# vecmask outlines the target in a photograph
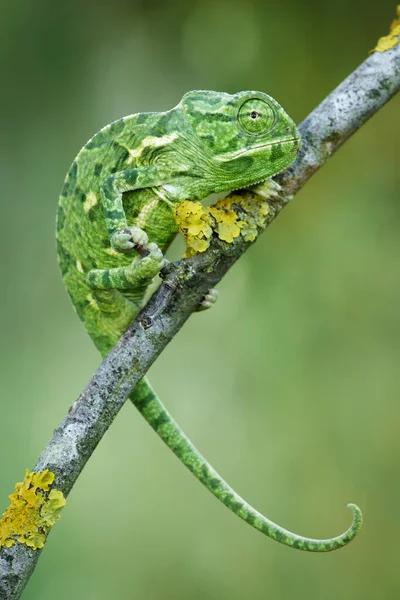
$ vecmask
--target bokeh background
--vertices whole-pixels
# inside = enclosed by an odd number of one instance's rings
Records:
[[[400,591],[398,557],[400,485],[399,470],[399,381],[400,323],[399,226],[400,98],[395,98],[365,125],[310,182],[219,286],[220,300],[210,312],[193,316],[151,370],[151,380],[170,410],[213,465],[257,508],[288,529],[308,536],[325,537],[339,534],[351,522],[346,502],[357,502],[364,510],[365,524],[359,537],[348,548],[325,556],[297,552],[264,538],[226,510],[187,472],[130,405],[126,405],[87,465],[68,500],[68,505],[51,536],[23,598],[34,600],[173,599],[286,600],[293,596],[310,600],[398,598]],[[26,467],[31,467],[50,436],[99,363],[99,357],[74,313],[62,284],[55,255],[54,224],[58,193],[73,157],[89,137],[106,123],[131,112],[164,110],[175,105],[188,89],[261,89],[277,98],[298,123],[362,60],[394,19],[395,3],[390,0],[261,1],[256,0],[138,1],[2,1],[0,25],[1,110],[0,161],[1,358],[0,391],[1,510]],[[180,256],[182,242],[172,247],[171,258]]]

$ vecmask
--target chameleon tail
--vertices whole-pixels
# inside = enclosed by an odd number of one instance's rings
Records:
[[[355,536],[362,524],[362,512],[355,504],[347,504],[353,513],[353,521],[350,527],[342,534],[333,538],[321,540],[303,537],[286,530],[265,517],[246,502],[230,487],[197,450],[173,419],[155,393],[146,379],[142,379],[130,396],[133,403],[156,432],[181,461],[207,489],[235,514],[254,527],[269,537],[285,545],[305,551],[324,552],[335,550],[349,543]]]

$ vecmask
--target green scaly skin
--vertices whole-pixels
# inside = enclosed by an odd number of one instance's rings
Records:
[[[60,197],[57,220],[57,236],[59,260],[65,284],[78,314],[101,354],[105,356],[126,329],[143,304],[148,287],[160,270],[164,254],[178,230],[173,214],[173,205],[184,200],[202,200],[213,192],[229,191],[258,184],[289,166],[296,156],[300,141],[296,125],[275,100],[263,93],[248,91],[233,95],[208,91],[194,91],[186,94],[175,108],[163,113],[141,113],[128,116],[106,126],[83,147],[70,168]],[[205,460],[176,424],[146,380],[142,379],[129,397],[148,422],[174,453],[211,492],[236,514],[261,532],[286,545],[307,551],[330,551],[347,544],[361,526],[361,513],[355,505],[348,505],[354,512],[353,524],[345,533],[333,539],[316,540],[295,535],[265,518],[236,494]]]

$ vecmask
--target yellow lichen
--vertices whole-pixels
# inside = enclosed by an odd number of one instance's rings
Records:
[[[16,484],[14,493],[9,496],[10,504],[4,513],[0,522],[0,548],[4,546],[9,548],[17,541],[30,547],[35,550],[44,546],[45,538],[47,533],[58,519],[66,501],[62,492],[58,490],[50,488],[54,480],[54,474],[47,469],[42,472],[30,472],[26,469],[24,481]]]
[[[175,218],[178,228],[183,235],[187,246],[185,257],[189,257],[199,252],[204,252],[209,246],[213,231],[223,241],[231,243],[240,236],[247,242],[255,241],[259,230],[266,227],[266,217],[269,211],[269,203],[263,198],[250,192],[246,194],[233,195],[220,199],[209,208],[203,207],[199,202],[185,201],[176,206],[174,212]]]
[[[231,208],[233,203],[235,202],[235,196],[219,199],[214,205],[209,208],[210,213],[216,221],[217,227],[216,231],[220,239],[228,243],[232,243],[232,241],[240,235],[242,225],[243,225],[235,211]]]
[[[395,46],[398,42],[398,36],[400,36],[400,5],[398,5],[396,9],[397,18],[393,20],[392,25],[391,23],[389,34],[380,38],[378,41],[377,46],[369,53],[378,52],[384,52]]]
[[[210,239],[212,234],[211,221],[208,211],[199,202],[183,201],[175,206],[174,216],[179,229],[183,235],[187,246],[185,257],[193,256],[197,252],[203,252],[208,248]]]

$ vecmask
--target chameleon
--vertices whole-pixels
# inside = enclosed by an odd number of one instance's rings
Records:
[[[57,216],[57,245],[59,262],[64,282],[77,313],[102,356],[106,355],[126,329],[145,302],[152,284],[164,263],[164,255],[179,229],[173,210],[187,199],[196,202],[207,198],[210,194],[248,188],[265,197],[275,192],[272,176],[286,169],[295,160],[300,144],[300,135],[294,122],[276,100],[263,92],[245,91],[233,94],[210,91],[189,91],[175,107],[164,112],[147,112],[132,114],[106,125],[83,146],[67,174],[59,201]],[[330,551],[345,545],[353,538],[361,524],[361,513],[356,505],[347,505],[353,510],[353,524],[338,537],[321,540],[303,537],[290,532],[263,516],[237,494],[200,454],[168,412],[145,377],[130,394],[130,399],[144,417],[182,462],[209,490],[233,512],[259,531],[288,546],[307,551]],[[215,296],[211,290],[200,309],[212,305]]]

